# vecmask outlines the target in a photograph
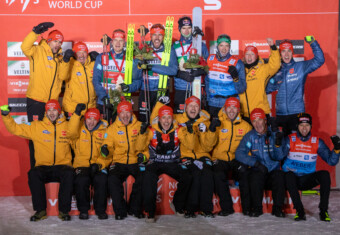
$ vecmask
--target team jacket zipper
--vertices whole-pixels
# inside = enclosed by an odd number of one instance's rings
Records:
[[[52,84],[50,90],[50,92],[48,100],[52,99],[51,98],[51,94],[52,90],[55,80],[58,68],[58,64],[55,60],[55,57],[54,59],[55,64],[56,62],[56,67],[54,76]]]
[[[128,164],[129,160],[129,151],[130,147],[129,142],[128,132],[128,128],[129,127],[125,126],[126,130],[126,134],[128,147],[127,154],[127,163],[125,164]]]

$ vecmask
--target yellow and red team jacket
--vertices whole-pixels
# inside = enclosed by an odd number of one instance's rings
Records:
[[[72,113],[75,111],[77,104],[82,103],[86,104],[86,108],[83,112],[85,113],[87,109],[96,107],[96,95],[92,81],[93,77],[93,73],[94,61],[93,63],[88,55],[87,61],[83,65],[78,61],[71,58],[70,63],[70,68],[68,77],[69,79],[66,83],[65,93],[64,94],[62,107],[65,112]]]
[[[137,154],[139,153],[136,148],[136,142],[138,134],[140,130],[141,122],[137,121],[135,115],[132,115],[132,121],[126,126],[120,121],[118,116],[115,122],[108,127],[106,132],[104,136],[104,140],[103,145],[107,144],[109,152],[109,155],[106,157],[113,163],[129,164],[133,164],[137,163]]]
[[[69,67],[69,63],[66,63],[62,60],[61,49],[59,50],[57,55],[54,55],[50,47],[47,43],[45,39],[42,39],[38,45],[34,45],[34,43],[38,38],[39,35],[31,31],[25,38],[22,43],[21,48],[24,54],[29,58],[30,64],[30,78],[28,87],[26,95],[29,98],[42,102],[46,103],[49,99],[58,99],[60,93],[63,80],[67,79],[67,76]]]
[[[80,116],[76,115],[72,115],[69,122],[68,134],[71,140],[72,147],[74,151],[75,155],[73,165],[74,168],[81,167],[88,167],[92,164],[97,164],[101,165],[101,169],[110,164],[111,160],[107,158],[101,157],[100,149],[103,144],[104,138],[108,125],[108,123],[104,120],[100,120],[96,129],[90,132],[85,126],[85,122]]]
[[[264,63],[263,59],[259,57],[259,60],[257,65],[250,68],[249,69],[245,67],[247,88],[245,92],[241,94],[239,94],[241,106],[241,112],[245,117],[249,117],[253,109],[258,108],[263,109],[266,114],[270,114],[271,112],[266,93],[265,89],[270,78],[277,73],[280,68],[281,64],[281,59],[280,55],[279,50],[272,50],[267,64]]]
[[[64,115],[62,114],[58,120],[57,118],[56,124],[51,123],[49,119],[45,116],[42,121],[35,121],[25,124],[17,124],[14,120],[10,115],[2,116],[3,121],[8,131],[13,134],[24,138],[32,140],[34,144],[34,154],[36,163],[35,166],[44,166],[63,165],[67,165],[72,166],[71,160],[72,160],[70,145],[70,140],[67,133],[68,131],[68,123],[66,120]]]
[[[230,161],[235,159],[235,152],[243,137],[247,133],[252,129],[252,126],[247,122],[243,120],[240,116],[240,114],[236,117],[234,121],[232,121],[229,119],[224,111],[224,106],[219,112],[218,116],[221,122],[221,126],[216,128],[215,132],[208,131],[208,134],[205,143],[211,147],[215,146],[212,153],[212,161],[217,159],[226,161]]]

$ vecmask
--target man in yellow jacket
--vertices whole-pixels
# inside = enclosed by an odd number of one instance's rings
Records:
[[[72,145],[75,155],[73,163],[73,166],[75,170],[75,177],[74,184],[78,211],[80,211],[79,218],[85,220],[89,218],[88,211],[90,208],[90,185],[93,185],[94,191],[93,203],[96,214],[100,220],[109,218],[106,213],[107,203],[107,171],[105,167],[111,161],[106,158],[103,158],[99,152],[104,140],[104,136],[108,126],[107,121],[100,119],[100,111],[95,108],[91,108],[86,111],[83,121],[81,114],[86,107],[86,104],[78,104],[69,122],[69,135],[72,140]]]
[[[34,27],[32,31],[25,38],[22,43],[21,48],[23,52],[30,61],[30,76],[29,83],[26,95],[27,99],[27,113],[28,121],[31,122],[35,120],[42,120],[44,116],[45,103],[51,99],[58,99],[61,89],[62,83],[67,77],[68,70],[69,66],[67,62],[69,61],[70,55],[65,54],[63,59],[61,48],[64,38],[61,32],[57,30],[51,31],[46,39],[41,40],[38,45],[34,45],[35,41],[38,39],[39,35],[45,32],[50,28],[54,26],[54,24],[50,22],[44,22]],[[29,143],[30,153],[30,159],[31,167],[34,167],[35,163],[34,158],[34,146],[31,140]]]
[[[244,53],[244,62],[246,74],[246,78],[247,88],[245,92],[239,95],[240,99],[241,107],[241,113],[246,121],[250,124],[250,119],[249,119],[251,111],[256,108],[260,108],[263,109],[268,117],[271,112],[266,93],[266,87],[269,80],[280,69],[281,63],[281,59],[280,54],[272,38],[267,38],[267,42],[270,47],[270,54],[268,63],[264,63],[264,60],[260,57],[259,57],[257,48],[251,45],[246,47]]]
[[[70,60],[70,72],[66,83],[62,106],[65,113],[69,118],[74,111],[77,105],[81,103],[86,104],[86,110],[81,114],[84,114],[87,109],[96,107],[96,94],[92,83],[94,63],[98,54],[97,52],[93,51],[89,53],[86,44],[82,42],[78,42],[74,44],[72,49],[66,51],[72,50],[70,53],[74,52],[76,59],[72,58]]]
[[[240,177],[244,175],[238,174],[240,169],[241,171],[245,167],[235,160],[235,152],[244,135],[252,129],[251,125],[242,119],[240,115],[240,103],[238,99],[234,97],[231,97],[226,100],[225,104],[219,112],[219,119],[214,119],[210,125],[206,143],[209,146],[215,146],[212,153],[215,188],[220,200],[221,211],[217,214],[224,217],[234,213],[232,200],[229,189],[229,181],[228,176],[230,172],[233,174],[233,178],[239,180],[239,185],[241,196],[241,203],[244,216],[249,214],[250,205],[248,181]]]
[[[158,101],[150,117],[155,117],[154,122],[150,128],[145,122],[141,127],[136,146],[139,149],[149,148],[149,160],[147,164],[143,184],[143,196],[144,208],[148,215],[145,222],[155,222],[157,187],[158,177],[162,174],[166,174],[178,181],[177,191],[174,196],[173,203],[177,214],[184,215],[185,204],[188,192],[190,188],[191,180],[191,176],[187,169],[186,165],[180,163],[180,148],[184,147],[189,150],[194,150],[194,136],[191,124],[186,127],[178,126],[177,122],[173,122],[173,112],[172,108],[159,102]]]
[[[47,207],[46,196],[45,183],[50,182],[60,182],[59,192],[58,196],[59,218],[64,221],[69,221],[71,218],[68,213],[71,208],[71,203],[73,187],[73,170],[71,161],[72,159],[70,147],[70,141],[68,135],[68,124],[61,110],[59,103],[55,100],[51,100],[46,103],[45,107],[46,115],[42,121],[35,121],[25,124],[16,124],[12,117],[8,115],[10,111],[8,105],[1,106],[2,119],[8,131],[13,134],[24,138],[32,140],[35,146],[35,152],[34,154],[36,162],[35,166],[28,173],[28,182],[32,196],[33,208],[36,212],[30,219],[32,221],[38,221],[46,218],[46,205]]]
[[[118,118],[116,120],[107,130],[104,139],[103,145],[101,149],[101,154],[111,160],[111,164],[105,166],[109,166],[108,187],[112,202],[116,220],[121,220],[127,217],[127,212],[138,218],[143,218],[142,207],[142,184],[144,167],[139,167],[140,160],[144,161],[144,155],[137,151],[136,146],[136,140],[142,123],[138,121],[132,111],[132,104],[127,101],[121,101],[117,107]],[[130,197],[129,208],[127,208],[126,202],[123,197],[124,193],[123,187],[123,183],[129,175],[133,176],[135,180]]]

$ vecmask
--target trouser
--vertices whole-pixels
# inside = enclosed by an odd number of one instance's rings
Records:
[[[296,210],[303,210],[303,205],[298,190],[308,190],[320,185],[320,197],[319,210],[328,210],[329,197],[330,191],[330,186],[331,182],[329,172],[324,170],[322,170],[313,173],[301,176],[296,176],[293,172],[289,172],[285,173],[286,186]]]
[[[93,201],[95,211],[97,215],[105,213],[107,206],[107,174],[101,172],[97,172],[92,176],[90,173],[90,167],[80,167],[75,169],[75,175],[74,186],[77,203],[77,207],[80,213],[87,213],[90,208],[90,185],[93,185],[94,190]]]
[[[220,160],[215,161],[213,166],[214,178],[216,192],[219,197],[220,201],[220,206],[222,211],[230,212],[234,212],[233,207],[233,203],[230,192],[229,185],[229,177],[231,172],[232,178],[239,181],[239,186],[241,199],[242,211],[250,211],[250,193],[249,188],[248,175],[249,171],[247,171],[245,166],[244,166],[239,162],[235,160],[230,161],[226,161]]]
[[[97,103],[97,108],[103,116],[103,119],[107,121],[108,121],[109,124],[112,124],[115,120],[117,116],[117,112],[113,113],[112,114],[112,110],[105,110],[104,112],[104,105],[98,104]],[[104,114],[105,112],[105,116]]]
[[[188,193],[186,206],[186,210],[190,212],[195,212],[199,210],[205,213],[213,211],[213,205],[212,201],[213,197],[214,185],[212,167],[212,161],[207,157],[203,157],[198,160],[193,160],[198,162],[198,165],[202,164],[201,169],[194,162],[187,166],[189,172],[192,177],[192,182]]]
[[[124,164],[116,163],[110,166],[108,180],[108,187],[110,195],[112,199],[113,208],[116,215],[126,216],[128,209],[129,213],[136,214],[142,214],[142,188],[143,178],[144,172],[140,170],[139,164]],[[124,192],[123,183],[129,175],[133,176],[135,180],[130,197],[129,203],[129,207],[127,209],[127,202],[124,198]]]
[[[266,174],[265,174],[258,170],[254,168],[250,170],[249,177],[249,181],[251,197],[251,204],[252,210],[258,212],[262,212],[262,207],[263,193],[264,189],[268,189],[272,190],[273,204],[273,208],[280,208],[282,209],[284,201],[285,192],[284,181],[284,173],[280,170],[274,170]]]
[[[297,131],[298,120],[297,115],[299,114],[294,114],[290,115],[277,115],[276,118],[276,122],[278,127],[282,127],[283,131],[285,135],[286,136],[287,136],[293,132],[293,131]]]
[[[56,165],[54,166],[38,166],[31,169],[28,173],[28,181],[30,189],[32,196],[33,209],[38,212],[46,209],[47,205],[46,196],[45,183],[52,182],[60,182],[58,197],[58,208],[60,212],[67,213],[71,210],[71,204],[73,188],[73,184],[74,172],[72,167],[64,165]]]
[[[187,95],[187,91],[183,90],[175,90],[174,103],[174,113],[177,114],[184,113],[185,103],[186,98],[190,97],[191,95],[191,85],[189,85],[190,87],[188,89],[190,88],[190,90]]]
[[[180,211],[185,209],[185,204],[187,197],[188,192],[190,188],[191,180],[191,176],[188,170],[183,168],[177,163],[160,163],[154,162],[146,165],[146,169],[144,178],[143,183],[143,198],[145,211],[151,215],[155,214],[156,207],[157,185],[159,175],[166,174],[178,181],[177,189],[174,196],[173,201],[176,211]]]
[[[149,119],[152,112],[152,110],[155,105],[157,101],[157,91],[152,91],[146,92],[143,90],[140,91],[140,92],[138,104],[139,110],[139,121],[144,122],[150,122],[150,120]],[[145,99],[146,97],[146,101]]]
[[[211,106],[208,105],[208,113],[212,116],[210,117],[214,118],[218,117],[218,114],[221,109],[222,108]]]
[[[43,120],[45,113],[45,103],[34,100],[27,97],[27,114],[28,122],[31,122],[35,120]],[[30,161],[31,169],[35,166],[34,147],[34,145],[32,140],[29,140]]]

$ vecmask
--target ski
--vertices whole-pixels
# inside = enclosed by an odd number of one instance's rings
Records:
[[[135,25],[133,24],[129,24],[128,27],[127,38],[126,53],[125,72],[124,78],[124,82],[126,85],[130,85],[132,82],[132,76],[133,64],[133,60],[134,40],[134,35]],[[124,95],[126,98],[126,99],[130,101],[131,99],[131,93],[124,93]]]
[[[164,51],[162,55],[162,58],[161,65],[166,66],[168,66],[170,58],[172,42],[173,26],[174,21],[174,17],[172,17],[168,16],[166,20],[165,35],[163,43],[164,43]],[[160,74],[159,77],[158,93],[157,96],[158,97],[164,96],[166,93],[168,80],[168,76]]]
[[[199,7],[194,7],[193,10],[192,15],[193,13],[193,31],[195,27],[195,26],[200,28],[201,30],[202,28],[202,9]],[[201,76],[197,77],[196,76],[194,80],[192,83],[192,94],[201,100],[201,86],[202,88],[201,80]],[[193,45],[192,47],[196,49],[199,56],[202,56],[202,36],[198,34],[197,36],[192,38]]]

